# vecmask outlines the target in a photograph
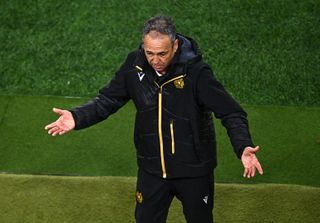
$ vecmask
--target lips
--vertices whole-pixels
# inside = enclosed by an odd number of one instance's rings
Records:
[[[158,65],[154,65],[153,68],[157,70],[161,70],[163,67],[164,66]]]

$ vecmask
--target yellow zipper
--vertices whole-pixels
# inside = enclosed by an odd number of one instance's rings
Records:
[[[174,127],[173,120],[170,121],[170,125],[171,139],[171,144],[172,154],[175,154],[175,147],[174,132]]]
[[[161,86],[159,91],[158,102],[158,131],[159,135],[160,153],[161,162],[162,172],[163,178],[166,178],[166,170],[164,156],[163,142],[162,129],[162,86]]]
[[[163,86],[167,84],[185,76],[186,75],[181,75],[179,76],[167,81],[160,86],[159,86],[157,82],[154,83],[159,87],[158,100],[158,130],[160,149],[160,155],[162,171],[162,176],[163,178],[167,178],[166,168],[164,154],[163,142],[162,125],[162,94]]]

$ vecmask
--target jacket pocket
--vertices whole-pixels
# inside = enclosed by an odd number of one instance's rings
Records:
[[[164,123],[163,127],[165,146],[167,155],[171,156],[176,162],[180,163],[196,165],[199,164],[199,159],[195,149],[194,139],[190,121],[188,118],[182,117],[174,114],[165,109],[164,112]]]
[[[190,136],[186,138],[186,141],[175,140],[175,157],[178,161],[179,162],[187,164],[192,164],[196,165],[199,164],[200,161],[194,147],[194,143],[190,143],[187,141],[191,141],[193,138],[191,134]]]

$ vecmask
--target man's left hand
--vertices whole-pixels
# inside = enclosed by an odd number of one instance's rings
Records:
[[[241,160],[244,167],[244,172],[243,177],[245,177],[250,178],[255,176],[256,171],[257,169],[260,175],[261,175],[263,174],[263,170],[256,156],[256,154],[259,150],[260,149],[259,146],[254,147],[256,148],[251,147],[247,147],[245,148],[241,157]]]

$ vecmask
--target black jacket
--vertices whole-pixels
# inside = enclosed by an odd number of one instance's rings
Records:
[[[179,47],[169,67],[168,72],[164,77],[159,78],[146,59],[142,47],[129,54],[125,62],[117,72],[109,84],[100,90],[99,94],[96,98],[81,106],[71,110],[76,123],[76,129],[81,129],[92,125],[105,119],[110,115],[115,112],[129,100],[132,99],[137,110],[135,124],[134,140],[137,152],[137,158],[138,166],[148,172],[165,178],[194,177],[205,175],[211,173],[216,165],[216,144],[214,127],[212,119],[212,112],[220,119],[226,128],[235,152],[240,159],[245,146],[253,146],[248,128],[248,124],[245,111],[241,107],[226,91],[220,83],[216,80],[210,67],[203,61],[197,45],[192,39],[179,34]]]

